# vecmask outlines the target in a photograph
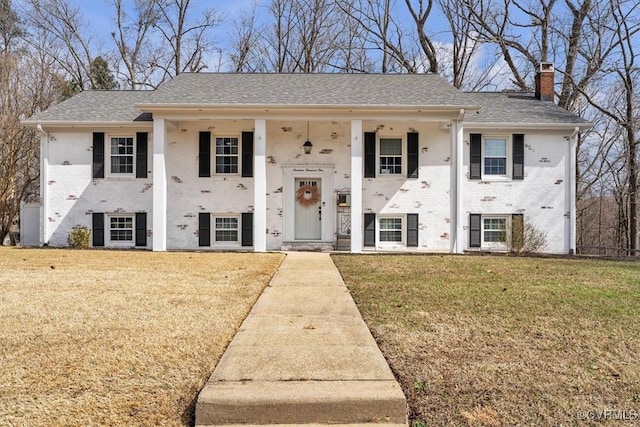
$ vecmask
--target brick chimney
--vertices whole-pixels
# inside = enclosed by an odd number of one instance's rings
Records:
[[[538,100],[555,102],[554,83],[554,63],[543,62],[539,64],[539,69],[535,77],[535,96]]]

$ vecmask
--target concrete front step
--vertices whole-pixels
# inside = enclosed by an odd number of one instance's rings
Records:
[[[360,423],[356,424],[272,424],[267,427],[372,427],[376,426],[385,427],[408,427],[405,423],[400,424],[392,423]],[[230,425],[224,425],[224,427],[264,427],[264,425],[258,424],[234,424]],[[223,427],[221,426],[203,426],[197,425],[194,427]]]
[[[407,413],[405,397],[395,380],[377,381],[248,381],[244,382],[224,381],[209,381],[201,393],[196,408],[197,426],[212,426],[242,424],[268,425],[289,424],[381,424],[394,424],[406,426]]]
[[[196,406],[196,426],[257,425],[345,425],[374,424],[407,426],[406,400],[389,367],[361,316],[329,254],[295,252],[288,255],[238,331],[199,396]]]

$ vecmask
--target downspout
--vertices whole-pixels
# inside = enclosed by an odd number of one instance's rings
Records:
[[[47,220],[46,215],[48,211],[48,191],[47,187],[48,179],[48,156],[49,152],[48,148],[49,138],[49,134],[43,128],[42,124],[38,123],[37,126],[37,131],[41,134],[40,143],[40,205],[40,231],[39,242],[40,246],[45,246],[47,243],[48,230],[47,229]]]
[[[569,248],[568,253],[573,256],[576,252],[576,190],[577,180],[576,176],[577,168],[577,155],[576,151],[577,147],[577,140],[580,131],[579,127],[575,127],[573,132],[570,137],[569,142],[569,222],[570,220],[569,229]]]

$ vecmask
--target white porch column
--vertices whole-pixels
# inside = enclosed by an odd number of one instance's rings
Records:
[[[362,120],[351,120],[351,171],[350,175],[351,185],[351,253],[361,253],[363,246],[363,205],[362,200],[363,178],[363,143]]]
[[[167,229],[167,181],[166,176],[165,153],[166,130],[165,119],[154,118],[153,125],[153,215],[153,251],[166,251]]]
[[[451,125],[451,181],[450,179],[451,190],[451,253],[463,254],[464,248],[463,240],[464,234],[464,227],[462,193],[462,181],[464,176],[463,157],[463,144],[464,128],[461,120],[452,120]]]
[[[254,248],[254,252],[266,252],[266,207],[266,179],[266,120],[262,119],[256,119],[254,126],[254,211],[253,219]]]
[[[40,198],[41,202],[40,207],[39,246],[47,245],[49,241],[48,226],[49,190],[48,186],[49,168],[49,134],[43,130],[41,125],[38,125],[38,129],[41,134],[40,139],[41,145],[40,149],[41,159],[40,194]]]

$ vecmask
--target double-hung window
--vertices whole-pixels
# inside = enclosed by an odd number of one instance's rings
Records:
[[[110,137],[110,173],[116,175],[133,175],[134,171],[134,160],[135,156],[134,145],[134,138],[126,136]]]
[[[379,243],[401,243],[403,240],[403,235],[402,218],[396,217],[380,217],[379,220]]]
[[[238,217],[214,217],[215,235],[215,242],[220,243],[237,243],[239,240],[239,222]]]
[[[401,138],[380,138],[379,143],[380,148],[379,163],[379,171],[380,175],[398,175],[402,174],[403,141]]]
[[[238,174],[238,169],[239,149],[237,137],[215,137],[215,168],[216,174]]]
[[[507,176],[507,148],[508,142],[506,138],[484,138],[484,151],[483,161],[484,165],[483,170],[484,175],[499,176]]]
[[[133,216],[109,216],[109,238],[111,242],[116,243],[129,243],[133,242],[133,233],[134,229],[133,224]]]
[[[469,179],[474,180],[494,180],[498,181],[509,180],[525,180],[525,134],[499,135],[486,135],[475,133],[471,133],[469,138],[470,146]]]
[[[502,244],[506,242],[507,224],[507,217],[483,217],[483,242],[490,244]]]

